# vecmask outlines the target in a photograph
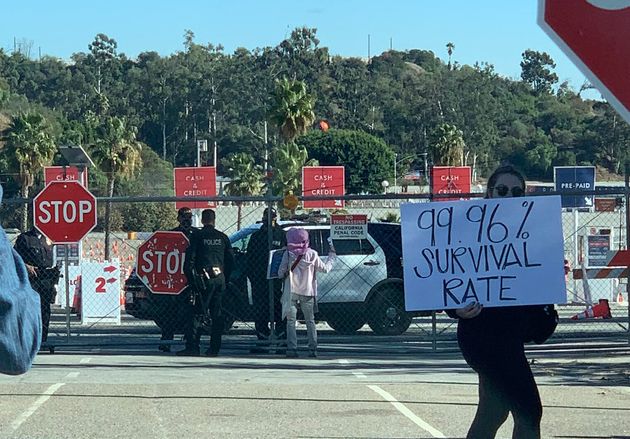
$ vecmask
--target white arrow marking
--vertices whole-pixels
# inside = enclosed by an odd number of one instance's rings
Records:
[[[626,8],[630,8],[630,0],[587,0],[588,3],[598,8],[606,10],[621,10]]]

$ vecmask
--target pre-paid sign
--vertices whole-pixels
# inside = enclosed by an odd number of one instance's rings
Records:
[[[565,279],[563,265],[564,258],[560,196],[493,199],[431,203],[406,203],[401,206],[404,272],[405,302],[407,310],[435,310],[461,307],[475,301],[486,307],[557,303],[566,303]]]
[[[345,195],[345,170],[344,166],[319,166],[315,167],[302,167],[302,184],[304,197],[341,196]],[[311,200],[305,199],[303,202],[303,208],[326,208],[335,209],[344,207],[344,200],[340,199],[318,200]]]
[[[139,247],[137,257],[137,275],[147,287],[155,294],[178,295],[187,287],[188,281],[184,273],[185,252],[189,244],[187,237],[181,232],[159,231],[153,234]]]
[[[331,239],[367,239],[367,215],[356,214],[354,215],[331,215]]]

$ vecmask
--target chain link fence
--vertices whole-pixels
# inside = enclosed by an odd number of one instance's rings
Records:
[[[49,340],[51,344],[72,346],[105,347],[122,350],[142,346],[168,351],[175,345],[181,346],[186,319],[184,310],[191,299],[189,287],[178,294],[153,294],[135,273],[139,248],[155,230],[134,230],[127,218],[125,231],[111,231],[109,251],[105,250],[105,234],[101,231],[89,233],[78,245],[53,245],[49,267],[59,267],[57,286],[53,288],[56,272],[36,278],[33,285],[51,305]],[[429,196],[388,194],[381,196],[346,196],[343,213],[368,215],[367,236],[333,241],[338,257],[330,272],[318,274],[317,326],[321,344],[337,350],[425,347],[432,349],[452,347],[455,339],[456,323],[442,312],[406,312],[405,307],[402,268],[402,240],[399,219],[401,202],[429,202]],[[329,214],[287,217],[279,209],[278,230],[263,226],[265,207],[278,208],[279,199],[249,198],[217,199],[216,228],[230,236],[235,265],[224,299],[225,345],[246,350],[282,345],[286,328],[280,316],[281,281],[266,279],[269,249],[284,246],[283,235],[291,227],[300,226],[308,230],[311,247],[325,260],[329,252],[330,225]],[[627,277],[596,277],[592,269],[604,268],[604,253],[627,248],[627,220],[624,188],[608,193],[603,197],[612,200],[607,211],[563,211],[565,256],[574,270],[567,276],[567,303],[557,305],[561,319],[554,339],[628,337],[628,310]],[[171,212],[162,229],[177,227],[173,198],[112,199],[116,212],[143,212],[148,202],[160,212]],[[603,318],[571,319],[602,300],[606,300],[611,313]],[[2,223],[11,241],[17,242],[21,222],[14,217],[13,223]],[[9,204],[2,208],[17,211],[24,205],[6,200]],[[264,233],[263,245],[255,244],[255,233]],[[298,325],[298,337],[304,338],[305,326],[302,321]],[[177,267],[175,261],[167,260],[165,267]],[[35,249],[35,257],[43,256]],[[209,323],[201,321],[202,329]]]

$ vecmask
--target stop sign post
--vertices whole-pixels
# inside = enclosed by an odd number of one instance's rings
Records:
[[[543,29],[576,65],[626,121],[630,123],[630,58],[630,1],[626,0],[539,0],[539,24]]]
[[[159,231],[154,233],[139,247],[137,257],[138,262],[136,272],[138,276],[151,292],[155,294],[178,295],[187,287],[188,281],[184,273],[185,252],[189,244],[187,237],[181,232]]]
[[[96,226],[97,221],[96,198],[84,187],[78,181],[56,181],[48,184],[34,199],[33,204],[34,224],[37,229],[55,244],[69,244],[78,242]]]

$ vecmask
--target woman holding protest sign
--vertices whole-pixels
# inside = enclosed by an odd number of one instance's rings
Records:
[[[458,328],[458,343],[467,364],[479,374],[479,400],[476,414],[467,435],[468,439],[493,438],[511,411],[514,419],[513,438],[526,439],[540,439],[540,424],[542,416],[542,406],[536,383],[524,351],[524,343],[531,340],[532,324],[537,318],[533,313],[540,310],[543,306],[523,306],[484,308],[478,303],[470,303],[463,308],[446,311],[450,316],[459,319]],[[525,193],[525,179],[513,166],[502,166],[494,171],[488,181],[486,198],[520,197]]]

